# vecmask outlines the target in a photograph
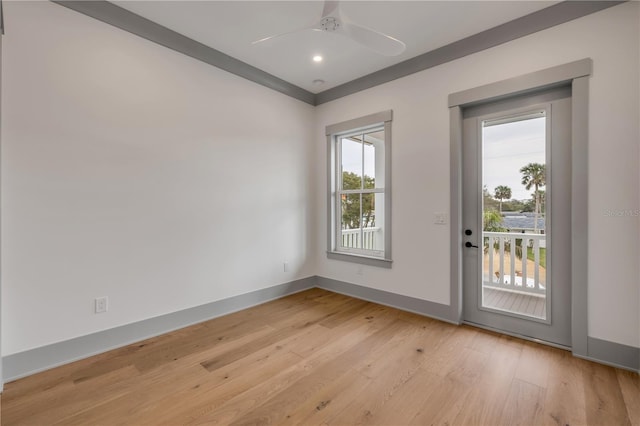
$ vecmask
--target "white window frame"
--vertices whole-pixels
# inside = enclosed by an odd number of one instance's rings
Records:
[[[391,126],[393,112],[388,110],[332,125],[326,127],[327,145],[327,165],[328,190],[327,209],[327,257],[331,259],[387,268],[391,268],[392,263],[391,254]],[[376,129],[384,130],[384,188],[340,191],[342,177],[339,172],[341,162],[340,153],[337,147],[341,137],[369,132]],[[384,250],[377,250],[351,249],[339,247],[342,233],[341,226],[341,209],[340,196],[344,193],[375,193],[384,194],[384,222],[383,226],[384,238]]]

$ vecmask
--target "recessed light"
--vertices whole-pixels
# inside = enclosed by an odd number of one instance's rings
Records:
[[[326,81],[319,79],[315,79],[317,80],[313,80],[312,84],[317,87],[322,86],[325,82]]]
[[[317,63],[321,62],[323,61],[323,57],[320,55],[317,55],[313,56],[313,61]]]

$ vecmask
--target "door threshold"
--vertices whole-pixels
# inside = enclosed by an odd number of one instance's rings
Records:
[[[572,348],[569,346],[559,344],[535,338],[528,336],[499,329],[468,321],[464,320],[463,319],[462,324],[468,325],[473,327],[482,329],[513,337],[519,338],[525,340],[537,343],[556,348],[572,352]]]

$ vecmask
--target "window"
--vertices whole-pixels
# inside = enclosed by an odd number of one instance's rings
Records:
[[[391,213],[390,209],[391,155],[391,110],[326,127],[329,148],[328,169],[329,190],[328,215],[328,258],[349,261],[375,266],[391,267]]]

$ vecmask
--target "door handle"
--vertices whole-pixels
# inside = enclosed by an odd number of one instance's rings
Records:
[[[469,248],[473,247],[476,248],[480,248],[476,245],[474,245],[470,242],[466,242],[465,245],[465,247]]]

